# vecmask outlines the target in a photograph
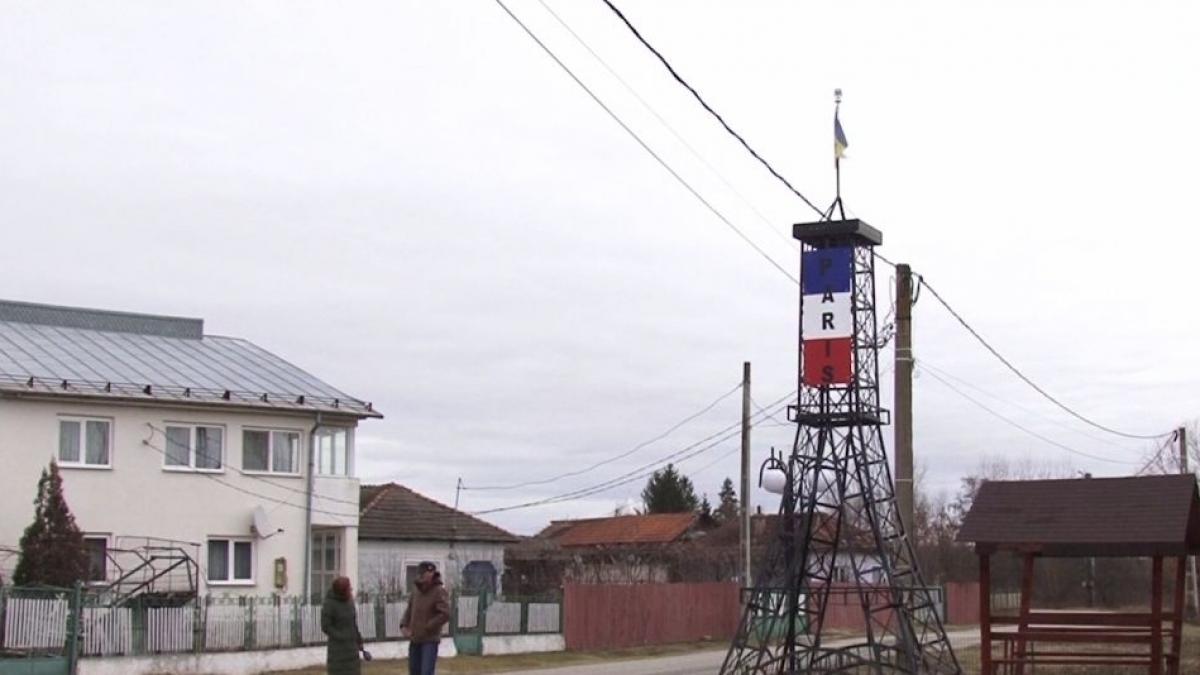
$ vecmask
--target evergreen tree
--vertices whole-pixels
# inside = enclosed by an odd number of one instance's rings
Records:
[[[699,513],[700,521],[703,525],[708,526],[716,523],[710,501],[705,493],[702,497],[698,512]]]
[[[694,512],[698,510],[699,504],[692,482],[674,468],[673,464],[668,464],[667,468],[656,471],[649,479],[642,493],[642,498],[645,508],[645,513],[667,513]]]
[[[728,522],[737,518],[740,508],[739,500],[731,479],[726,477],[721,486],[718,497],[719,501],[715,515],[718,521],[723,522]]]
[[[82,532],[78,527],[63,495],[62,481],[57,464],[52,460],[48,470],[44,470],[38,483],[34,520],[26,529],[20,541],[20,558],[13,575],[15,585],[46,585],[66,587],[86,578],[89,560]]]

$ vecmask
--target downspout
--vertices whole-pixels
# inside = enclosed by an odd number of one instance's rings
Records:
[[[304,541],[303,586],[303,598],[307,601],[311,601],[311,565],[312,543],[312,530],[315,472],[315,434],[322,425],[322,417],[319,410],[316,415],[316,423],[309,433],[307,459],[305,520]]]

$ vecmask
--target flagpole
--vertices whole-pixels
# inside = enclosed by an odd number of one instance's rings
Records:
[[[835,179],[836,183],[835,200],[831,205],[826,218],[832,218],[835,208],[840,211],[842,219],[845,219],[845,213],[840,191],[840,152],[836,150],[837,139],[835,137]],[[842,93],[840,88],[834,89],[835,107],[835,128],[838,123]]]

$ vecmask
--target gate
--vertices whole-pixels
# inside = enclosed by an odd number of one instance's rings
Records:
[[[81,598],[81,589],[42,588],[0,588],[0,675],[72,675],[76,670]]]
[[[455,606],[452,614],[455,618],[453,629],[453,636],[457,653],[467,655],[482,655],[482,641],[485,623],[483,618],[486,610],[485,594],[468,595],[464,594],[455,594],[453,601]]]

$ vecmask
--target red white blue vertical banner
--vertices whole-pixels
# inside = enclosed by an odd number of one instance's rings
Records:
[[[803,298],[802,333],[803,339],[803,384],[818,387],[850,383],[853,377],[853,358],[852,349],[854,330],[852,309],[853,247],[835,247],[807,251],[802,254],[802,280],[801,287]]]

